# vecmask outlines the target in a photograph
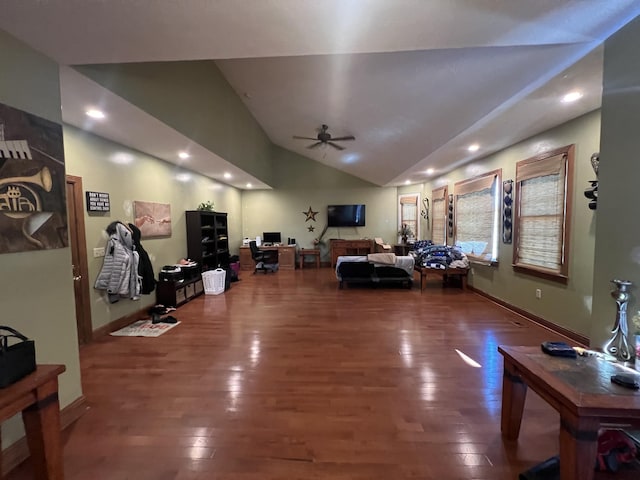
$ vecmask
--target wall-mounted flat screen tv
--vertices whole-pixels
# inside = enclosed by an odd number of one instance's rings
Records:
[[[355,204],[353,205],[329,205],[327,210],[328,222],[328,227],[358,227],[365,226],[365,205],[361,204]]]

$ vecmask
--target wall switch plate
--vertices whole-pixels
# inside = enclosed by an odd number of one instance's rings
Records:
[[[475,271],[474,268],[471,268],[470,271],[471,275],[474,275]]]
[[[535,291],[535,295],[537,299],[541,299],[542,295],[542,293],[541,289],[536,289]]]
[[[94,248],[93,251],[93,257],[95,258],[104,257],[105,255],[105,248],[103,247],[99,247],[101,248]]]

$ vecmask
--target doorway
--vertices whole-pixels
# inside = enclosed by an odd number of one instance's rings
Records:
[[[90,302],[89,280],[86,242],[83,201],[82,177],[66,175],[66,196],[70,242],[72,257],[72,270],[74,290],[76,319],[79,345],[83,345],[92,341],[92,328]]]

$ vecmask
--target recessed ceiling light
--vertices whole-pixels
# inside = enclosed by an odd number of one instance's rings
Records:
[[[478,144],[473,144],[468,147],[468,151],[473,152],[478,151],[480,147]]]
[[[190,154],[186,152],[182,151],[178,154],[181,159],[185,159],[190,158]]]
[[[430,168],[426,170],[426,174],[429,175],[433,175],[434,171],[434,169],[432,168]]]
[[[92,118],[97,119],[103,119],[106,117],[104,113],[100,110],[91,108],[93,109],[89,109],[85,111],[86,115]]]
[[[246,186],[248,188],[252,188],[252,184],[251,183],[247,183]]]
[[[409,185],[411,183],[410,180],[406,180],[404,183],[405,185]]]
[[[232,176],[229,172],[225,172],[223,176],[224,176],[225,179],[230,179]]]
[[[582,93],[578,91],[573,91],[563,96],[562,101],[564,103],[570,103],[578,100],[583,97],[583,93]]]

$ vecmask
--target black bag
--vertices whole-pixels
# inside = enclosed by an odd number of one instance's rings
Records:
[[[0,388],[6,387],[14,383],[32,372],[36,370],[35,346],[34,341],[29,339],[18,331],[8,326],[0,326]],[[9,343],[9,339],[17,339],[18,341],[12,344]]]

